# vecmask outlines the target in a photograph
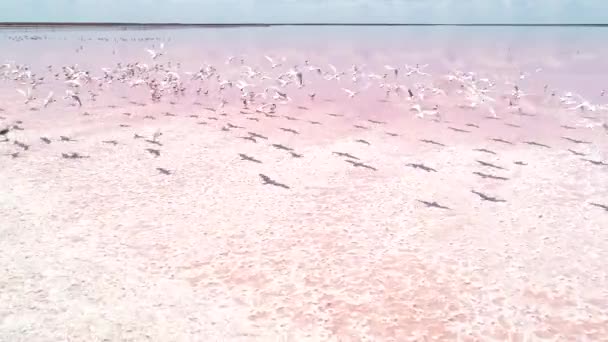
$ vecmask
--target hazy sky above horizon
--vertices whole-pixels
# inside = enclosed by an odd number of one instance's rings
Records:
[[[433,1],[419,0],[0,0],[0,21],[8,22],[33,21],[108,22],[162,22],[207,23],[339,22],[456,23],[608,23],[608,0],[437,0]]]

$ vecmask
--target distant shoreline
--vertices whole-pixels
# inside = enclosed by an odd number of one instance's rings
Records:
[[[476,23],[470,24],[442,23],[222,23],[224,24],[216,23],[125,23],[115,22],[111,23],[97,22],[0,22],[0,29],[5,28],[52,28],[109,27],[140,28],[223,28],[256,27],[291,26],[431,26],[464,27],[595,27],[599,28],[608,27],[608,24],[508,24]]]

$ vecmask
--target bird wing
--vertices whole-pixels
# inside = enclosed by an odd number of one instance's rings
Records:
[[[421,111],[421,106],[418,104],[413,105],[410,109],[417,110],[415,111],[421,112],[422,110]]]
[[[16,89],[17,91],[18,92],[25,97],[27,97],[27,94],[24,90],[20,89]]]
[[[270,57],[266,55],[264,57],[272,64],[274,64],[274,60]]]
[[[330,64],[329,65],[329,66],[336,75],[337,73],[337,69],[334,65]]]

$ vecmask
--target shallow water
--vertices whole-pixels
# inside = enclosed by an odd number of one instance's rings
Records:
[[[252,28],[164,30],[0,30],[0,61],[26,65],[46,81],[35,88],[36,99],[26,104],[15,88],[27,88],[12,74],[0,74],[0,128],[21,121],[8,135],[10,142],[0,143],[0,213],[5,221],[0,227],[0,340],[187,340],[383,341],[424,340],[603,340],[608,338],[607,211],[591,203],[608,205],[607,132],[607,95],[602,95],[608,70],[607,49],[600,44],[606,29],[568,28],[274,27]],[[330,82],[313,71],[304,70],[302,89],[293,83],[281,88],[292,99],[272,113],[255,112],[262,99],[243,110],[236,86],[220,92],[217,80],[195,81],[189,77],[203,65],[214,64],[221,79],[246,80],[259,92],[276,82],[242,76],[242,62],[273,78],[306,60],[327,72],[330,63],[346,75]],[[114,68],[117,63],[158,63],[182,76],[184,95],[165,94],[160,102],[152,102],[147,87],[129,87],[129,80],[83,84],[79,91],[82,107],[62,97],[66,87],[61,67],[71,65],[102,78],[102,67]],[[459,84],[443,77],[454,69],[476,72],[476,78],[493,80],[495,118],[484,105],[468,109]],[[424,99],[413,101],[406,92],[386,94],[383,84],[401,84],[419,94],[417,84],[444,89],[444,95],[426,90]],[[573,91],[599,107],[593,111],[574,110],[558,98]],[[428,64],[430,76],[406,75],[404,65]],[[351,80],[351,65],[386,78]],[[415,103],[441,113],[418,118],[410,108]],[[165,55],[152,62],[145,48],[158,48],[163,41]],[[528,95],[508,105],[515,84]],[[261,173],[290,188],[261,184]],[[286,59],[274,70],[263,55]],[[44,109],[42,102],[50,90],[58,100]],[[297,158],[271,144],[283,144],[302,156]],[[505,202],[484,202],[473,190]],[[60,156],[74,151],[89,158],[65,159]],[[387,64],[401,67],[398,77],[383,67]],[[407,165],[420,163],[435,169],[427,172]],[[268,139],[244,140],[250,131]],[[341,88],[361,91],[351,99]],[[421,201],[434,202],[449,209],[428,207]],[[165,72],[150,72],[148,77],[161,79]],[[241,159],[239,153],[254,157],[259,163]],[[146,152],[147,148],[159,149],[159,157]],[[346,152],[357,158],[341,157],[333,152]],[[23,35],[40,36],[41,40],[22,39]],[[15,140],[30,145],[25,151]],[[195,94],[199,87],[209,95]],[[220,111],[221,97],[228,101]],[[150,137],[159,130],[158,141]]]

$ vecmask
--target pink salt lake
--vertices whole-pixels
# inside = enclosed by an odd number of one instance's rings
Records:
[[[592,160],[608,160],[608,136],[601,126],[608,118],[603,111],[583,113],[566,109],[556,98],[570,90],[597,104],[608,103],[608,95],[600,96],[608,73],[608,51],[599,43],[606,33],[602,29],[526,28],[296,28],[291,27],[171,30],[0,30],[0,63],[14,61],[51,80],[37,88],[38,102],[54,89],[59,102],[33,112],[14,89],[26,86],[0,77],[0,127],[22,121],[9,138],[31,145],[26,152],[9,142],[0,145],[0,341],[510,341],[608,341],[608,213],[591,203],[608,203],[608,169],[585,161],[567,150],[576,150]],[[429,77],[403,77],[400,82],[411,87],[417,82],[444,88],[449,95],[426,98],[425,105],[439,105],[441,118],[415,118],[408,101],[386,96],[376,85],[349,99],[340,87],[356,89],[349,77],[333,84],[305,72],[306,88],[287,87],[292,103],[277,108],[277,118],[243,114],[234,89],[227,92],[226,117],[204,109],[218,106],[217,85],[212,83],[209,97],[189,95],[152,104],[147,91],[115,82],[94,101],[83,95],[83,108],[71,106],[61,98],[65,87],[46,70],[74,64],[100,77],[102,67],[138,62],[153,63],[144,49],[163,42],[167,53],[158,61],[180,63],[179,72],[196,71],[205,63],[216,65],[219,73],[238,80],[239,66],[225,64],[227,56],[244,56],[245,64],[271,70],[263,55],[286,58],[281,72],[303,62],[346,70],[355,64],[382,75],[385,65],[428,64]],[[512,91],[505,81],[516,81],[526,93],[519,113],[500,100],[495,109],[500,120],[489,119],[483,110],[462,109],[457,86],[441,77],[455,68],[495,80],[500,92]],[[144,150],[152,146],[133,138],[134,133],[148,136],[160,129],[161,155],[156,158]],[[349,152],[378,171],[354,167],[333,152]],[[273,143],[287,145],[304,156],[299,159],[269,146]],[[261,184],[260,173],[290,186],[286,189]],[[240,138],[250,130],[270,138],[253,143]],[[497,203],[482,201],[471,189],[507,200]],[[438,170],[431,173],[405,166],[421,162]],[[71,161],[60,156],[73,151],[91,158]],[[476,171],[501,175],[506,181],[479,178]],[[419,200],[439,203],[451,209],[426,208]],[[260,159],[260,164],[240,160],[239,152]],[[502,170],[483,168],[477,159],[500,166]],[[23,35],[46,37],[41,40],[14,40]],[[553,98],[543,90],[545,83],[558,92]],[[494,142],[491,137],[513,141],[513,146]],[[172,170],[171,176],[158,173],[157,166]],[[246,128],[222,131],[227,123]],[[591,143],[574,145],[563,136]],[[75,142],[59,142],[60,135],[72,137]],[[422,143],[421,139],[438,141],[446,146]],[[41,135],[53,139],[51,145],[40,142]],[[492,149],[494,156],[473,149]],[[551,148],[528,145],[531,140]],[[314,91],[317,95],[313,102],[306,94]],[[6,155],[20,150],[17,159]],[[520,71],[531,73],[520,81]],[[279,128],[293,128],[297,135]]]

